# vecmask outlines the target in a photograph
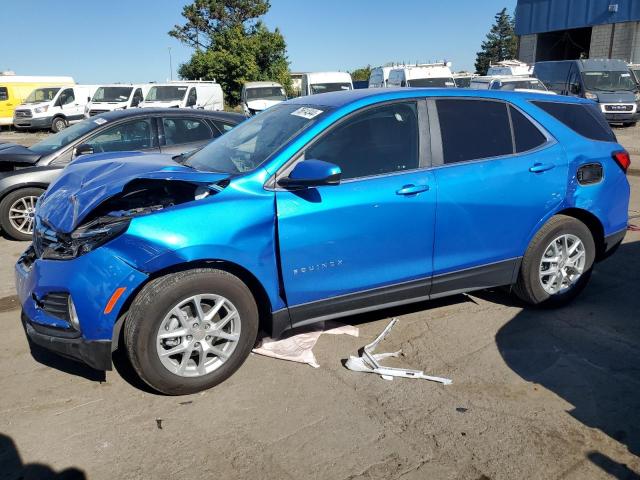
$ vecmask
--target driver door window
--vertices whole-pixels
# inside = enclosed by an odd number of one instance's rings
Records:
[[[321,160],[341,166],[343,180],[358,178],[416,169],[419,165],[419,155],[418,140],[419,136],[417,106],[415,102],[404,102],[386,105],[370,109],[355,115],[330,132],[306,150],[304,158]]]
[[[105,130],[84,143],[92,146],[95,152],[128,151],[143,150],[155,147],[155,139],[152,127],[152,119],[140,119],[119,124]]]
[[[191,107],[196,106],[197,100],[197,92],[195,87],[192,87],[189,92],[187,100],[186,107]]]
[[[63,91],[62,91],[59,97],[58,101],[60,106],[64,107],[66,105],[70,104],[75,101],[75,97],[74,94],[73,89],[67,89]]]
[[[133,97],[131,106],[136,108],[139,104],[139,103],[143,101],[143,97],[142,92],[140,88],[139,88],[135,90]]]

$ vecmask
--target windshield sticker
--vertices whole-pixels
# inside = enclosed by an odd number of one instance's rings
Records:
[[[96,118],[95,120],[94,118],[94,123],[96,123],[98,125],[102,125],[108,122],[106,120],[102,118]]]
[[[623,73],[622,72],[621,77],[626,78],[626,77],[630,77],[630,74],[628,73]]]
[[[307,119],[312,119],[324,112],[323,111],[318,109],[307,107],[302,107],[290,113],[293,115]]]

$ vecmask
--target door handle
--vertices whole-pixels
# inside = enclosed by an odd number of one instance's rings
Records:
[[[423,192],[430,190],[428,185],[416,185],[410,184],[404,186],[400,189],[396,191],[396,195],[414,195]]]
[[[533,173],[539,173],[547,171],[552,169],[556,166],[553,164],[535,163],[534,165],[529,168],[529,171]]]

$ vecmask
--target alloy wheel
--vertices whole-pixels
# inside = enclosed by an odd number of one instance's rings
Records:
[[[546,248],[540,262],[539,271],[539,277],[541,285],[548,294],[553,295],[567,291],[577,283],[584,271],[586,262],[586,252],[584,244],[577,236],[570,234],[563,234],[554,239]]]
[[[198,377],[211,373],[225,363],[233,353],[240,338],[241,323],[238,309],[225,297],[213,294],[200,294],[186,298],[174,306],[166,315],[159,327],[156,337],[157,354],[163,366],[172,373],[184,377]]]
[[[25,196],[17,199],[9,208],[9,220],[12,226],[19,232],[30,235],[33,233],[33,229],[35,212],[35,208],[38,198],[37,196]]]

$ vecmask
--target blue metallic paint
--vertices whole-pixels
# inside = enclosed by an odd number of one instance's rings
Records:
[[[322,109],[324,105],[331,107],[324,117],[290,142],[259,169],[231,178],[228,186],[214,195],[133,219],[125,233],[92,252],[69,261],[37,260],[28,272],[20,262],[16,268],[18,291],[25,312],[33,322],[60,327],[60,322],[39,310],[30,294],[40,297],[48,292],[68,291],[74,297],[84,339],[111,339],[113,326],[127,300],[151,275],[192,262],[219,260],[232,263],[250,272],[265,289],[273,312],[316,300],[430,276],[522,256],[532,236],[550,216],[569,208],[585,209],[599,219],[606,235],[625,227],[629,187],[625,176],[611,158],[611,152],[623,148],[616,144],[595,142],[579,137],[528,100],[555,101],[547,96],[493,91],[421,89],[387,89],[318,95],[289,101]],[[438,96],[492,98],[512,102],[545,127],[553,139],[545,148],[527,154],[348,181],[338,186],[325,186],[296,193],[263,187],[273,175],[311,140],[346,115],[368,105],[392,100]],[[118,193],[133,178],[152,178],[210,183],[226,177],[222,174],[199,172],[174,164],[167,156],[124,157],[100,156],[113,161],[102,166],[88,158],[71,166],[49,190],[37,210],[65,232],[74,228],[81,216],[69,221],[68,196],[73,193],[83,216],[108,196]],[[575,180],[577,165],[595,161],[603,162],[606,180],[596,185],[580,186]],[[117,287],[128,288],[110,315],[103,314],[106,302]],[[396,191],[409,184],[428,185],[429,189],[412,196],[396,195]],[[86,194],[81,185],[94,168],[103,173]],[[552,162],[556,167],[540,174],[527,171],[536,162]],[[584,102],[563,96],[562,102]],[[278,254],[281,258],[282,278],[278,270]]]

